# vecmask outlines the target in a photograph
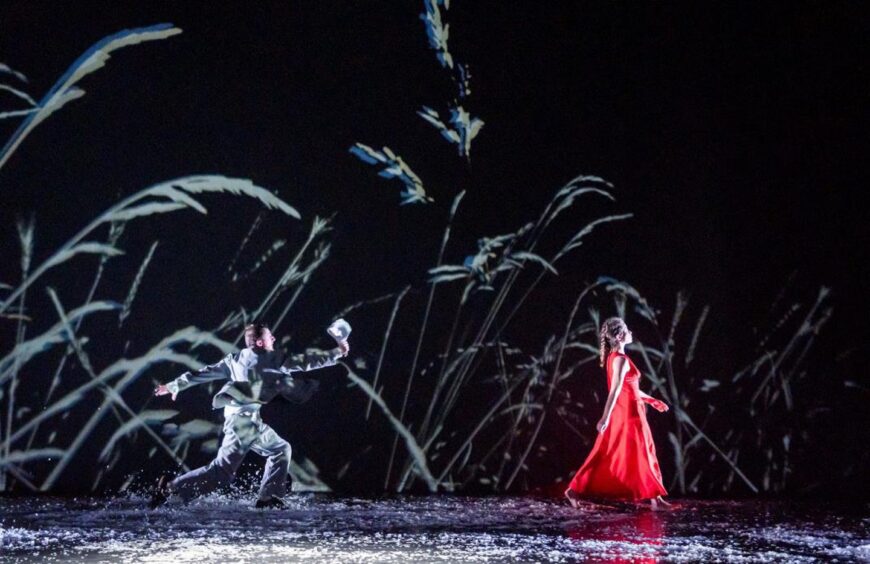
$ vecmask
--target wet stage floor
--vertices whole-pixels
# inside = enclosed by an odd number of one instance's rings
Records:
[[[626,507],[619,509],[589,508],[576,510],[554,500],[526,497],[400,497],[377,499],[345,498],[321,494],[292,494],[288,510],[255,510],[247,499],[213,496],[185,506],[171,503],[155,511],[146,511],[144,497],[108,499],[0,498],[0,562],[254,562],[258,563],[318,560],[333,562],[555,562],[594,561],[627,562],[683,561],[757,562],[870,561],[870,516],[862,510],[840,511],[800,503],[679,501],[664,513]]]

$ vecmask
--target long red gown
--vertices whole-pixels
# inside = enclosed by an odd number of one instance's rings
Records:
[[[606,364],[609,390],[614,378],[613,367],[615,359],[620,355],[628,361],[629,369],[625,376],[622,388],[610,417],[609,424],[603,433],[599,433],[595,443],[586,460],[568,487],[581,497],[627,500],[640,500],[668,494],[664,487],[653,440],[645,414],[645,404],[641,399],[639,385],[640,371],[626,355],[614,351],[608,356]]]

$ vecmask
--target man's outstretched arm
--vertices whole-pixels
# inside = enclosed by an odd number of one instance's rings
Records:
[[[173,402],[181,391],[199,384],[211,381],[220,380],[227,380],[231,378],[231,372],[229,363],[233,361],[231,354],[213,365],[208,365],[196,371],[186,372],[177,378],[165,384],[159,385],[155,390],[155,395],[159,396],[171,394]]]
[[[349,351],[349,344],[345,341],[341,341],[338,347],[327,351],[317,350],[310,350],[303,354],[298,354],[290,356],[286,359],[281,368],[282,372],[289,374],[295,372],[306,372],[323,368],[335,365],[338,359],[347,355]]]

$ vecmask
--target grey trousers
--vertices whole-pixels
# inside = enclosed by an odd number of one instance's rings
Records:
[[[263,422],[258,411],[244,411],[226,417],[223,427],[224,437],[220,448],[214,460],[206,466],[195,469],[176,478],[171,482],[169,488],[171,493],[179,495],[186,502],[200,495],[204,495],[223,485],[230,484],[246,453],[251,450],[267,459],[259,491],[259,499],[265,500],[275,496],[283,496],[286,492],[286,485],[291,456],[291,448],[288,442],[280,437],[274,430]]]

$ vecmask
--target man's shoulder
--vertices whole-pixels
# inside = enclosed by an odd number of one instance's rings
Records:
[[[259,369],[266,369],[278,367],[284,362],[287,357],[286,353],[281,350],[267,351],[263,349],[249,348],[241,350],[238,354],[237,362],[249,368],[257,367]]]
[[[248,347],[241,350],[237,353],[229,355],[236,362],[246,367],[251,367],[257,364],[259,357],[258,353],[252,348]]]

